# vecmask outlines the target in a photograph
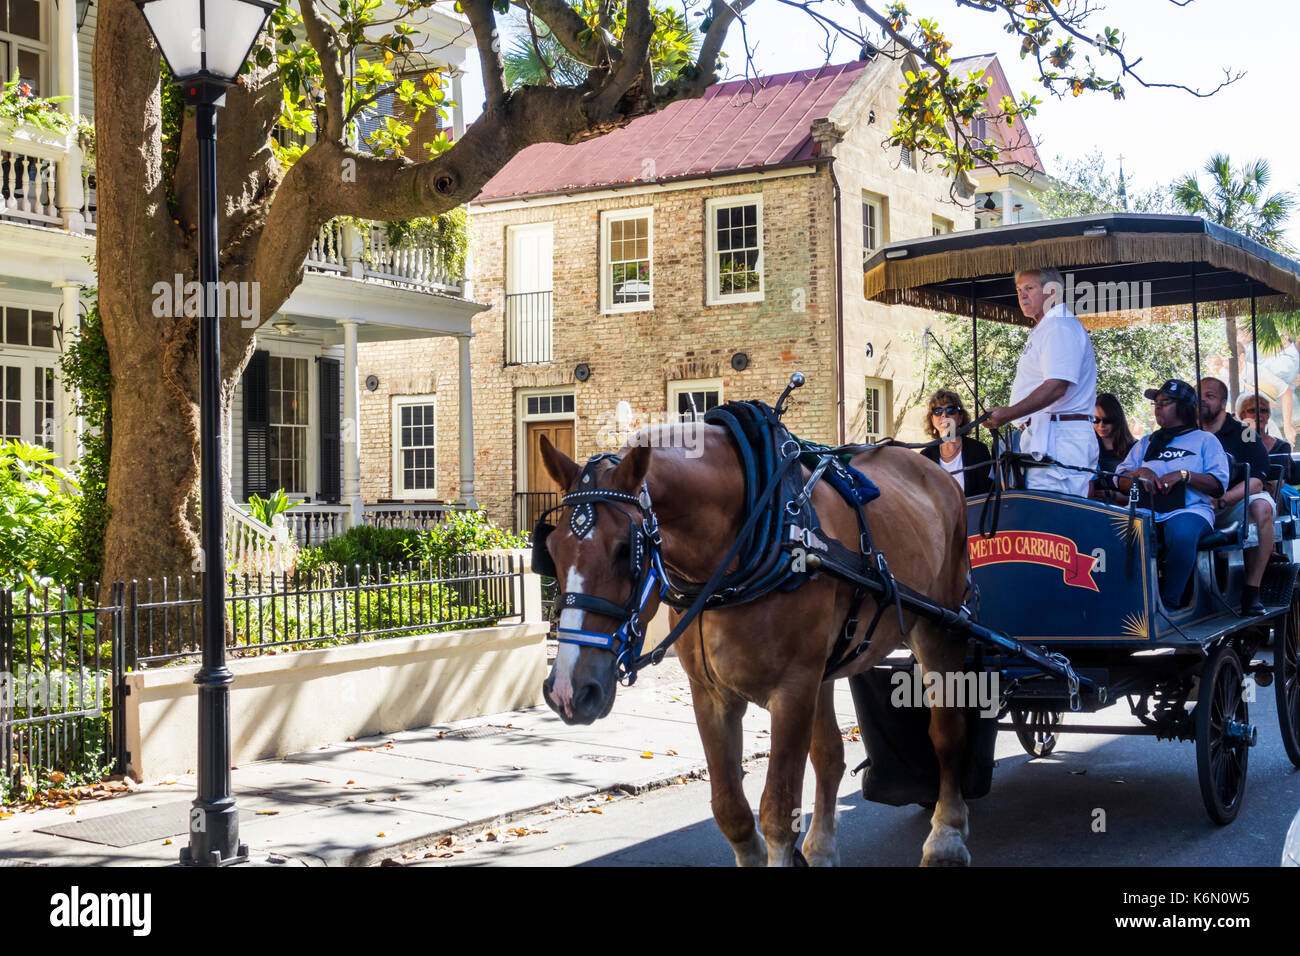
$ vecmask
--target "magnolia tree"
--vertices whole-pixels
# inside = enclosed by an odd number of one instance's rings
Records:
[[[448,76],[420,67],[428,10],[449,8],[451,0],[286,0],[275,12],[219,117],[218,200],[221,278],[244,291],[245,314],[222,321],[223,417],[254,344],[256,320],[272,316],[302,279],[304,257],[323,224],[340,215],[391,221],[438,215],[465,203],[521,149],[538,142],[578,143],[605,133],[679,99],[696,97],[718,79],[753,75],[748,46],[731,71],[724,70],[723,41],[760,13],[752,0],[689,0],[671,13],[644,0],[458,0],[482,70],[484,111],[456,142],[412,143],[412,124],[389,118],[361,143],[355,125],[391,92],[411,119],[448,106]],[[143,17],[131,0],[101,0],[93,63],[96,99],[99,307],[113,379],[105,580],[201,570],[198,534],[198,320],[182,291],[160,297],[158,288],[197,281],[197,163],[193,122],[170,87]],[[987,106],[984,77],[952,69],[949,42],[936,22],[913,19],[902,3],[878,10],[864,2],[766,0],[801,8],[825,40],[825,54],[856,55],[868,42],[886,57],[913,57],[896,124],[881,143],[918,149],[954,173],[997,159],[988,145],[967,136],[975,116],[1005,123],[1034,112],[1038,100],[1028,95]],[[1121,97],[1124,82],[1141,82],[1117,28],[1095,24],[1090,4],[1016,0],[953,1],[1003,19],[1022,57],[1032,58],[1048,94],[1068,97],[1090,90]],[[498,25],[521,16],[538,63],[525,83],[507,83]]]

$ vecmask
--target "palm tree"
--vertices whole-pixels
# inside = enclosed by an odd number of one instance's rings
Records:
[[[526,14],[517,13],[508,21],[512,38],[503,55],[506,84],[512,88],[525,85],[580,85],[587,76],[587,66],[573,58],[541,21],[535,21],[531,29]],[[650,57],[655,83],[664,83],[675,77],[682,68],[695,62],[702,39],[700,32],[691,28],[681,14],[673,10],[652,5],[651,10],[655,27],[650,46]],[[594,28],[597,23],[599,8],[596,0],[578,0],[571,6]],[[614,33],[620,36],[625,20],[624,4],[614,3],[611,12]]]
[[[1265,195],[1272,175],[1268,161],[1261,157],[1234,170],[1227,154],[1212,155],[1203,168],[1209,179],[1209,191],[1203,190],[1195,173],[1188,174],[1173,184],[1174,202],[1186,211],[1233,230],[1270,248],[1289,253],[1283,228],[1297,200],[1294,195],[1286,191]],[[1300,336],[1300,313],[1289,312],[1257,317],[1257,345],[1272,344],[1279,347],[1285,335]],[[1233,348],[1229,358],[1230,389],[1234,396],[1239,394],[1239,365],[1237,353]],[[1236,316],[1228,315],[1225,319],[1226,338],[1229,343],[1237,343]]]

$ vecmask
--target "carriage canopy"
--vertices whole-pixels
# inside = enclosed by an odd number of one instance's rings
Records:
[[[1300,263],[1235,232],[1196,216],[1109,213],[972,230],[895,242],[883,246],[864,264],[864,292],[867,298],[887,304],[906,304],[969,317],[973,304],[979,318],[1031,326],[1018,307],[1013,274],[1018,270],[1054,267],[1062,272],[1066,281],[1065,300],[1081,305],[1074,310],[1090,328],[1186,316],[1174,307],[1196,303],[1229,303],[1257,298],[1263,311],[1300,309]]]

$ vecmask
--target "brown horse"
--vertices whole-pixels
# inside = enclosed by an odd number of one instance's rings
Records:
[[[833,643],[848,614],[853,584],[818,572],[793,592],[774,591],[749,603],[706,611],[675,646],[690,681],[695,713],[709,768],[714,817],[741,865],[793,865],[806,756],[811,758],[816,778],[815,808],[801,854],[811,866],[837,864],[835,801],[845,767],[843,741],[833,709],[833,680],[822,681]],[[743,523],[744,479],[737,454],[724,428],[708,425],[701,448],[661,447],[660,425],[634,435],[620,453],[623,461],[596,465],[595,486],[636,494],[644,482],[661,526],[663,565],[673,578],[704,583],[728,551]],[[953,478],[916,452],[881,446],[858,454],[852,462],[881,489],[881,497],[867,507],[873,536],[898,580],[950,608],[963,599],[967,573],[965,503]],[[622,605],[637,585],[627,573],[628,520],[637,509],[615,502],[601,502],[593,532],[579,539],[569,527],[569,506],[562,510],[546,545],[555,562],[561,591],[593,595]],[[940,768],[940,789],[921,865],[966,865],[967,809],[959,786],[966,722],[957,708],[934,707],[929,730]],[[543,690],[547,703],[568,724],[588,724],[610,712],[616,688],[615,654],[604,648],[563,643]],[[906,640],[926,672],[957,672],[964,664],[965,640],[908,613],[900,620],[892,609],[883,615],[868,650],[834,678],[869,669]],[[742,788],[742,716],[751,701],[769,711],[772,720],[770,764],[759,812],[761,836]],[[811,499],[827,534],[851,547],[858,539],[857,517],[837,492],[820,481]],[[541,447],[545,468],[561,487],[571,492],[582,468],[543,439]],[[613,633],[619,622],[587,610],[562,610],[561,627]],[[875,609],[869,597],[859,614],[859,641]],[[647,621],[659,603],[656,594],[642,616]]]

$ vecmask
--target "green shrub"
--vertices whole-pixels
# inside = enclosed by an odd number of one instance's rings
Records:
[[[410,561],[414,556],[413,550],[420,533],[414,530],[381,528],[365,525],[356,526],[316,547],[305,549],[298,556],[297,569],[300,575],[308,575],[331,567],[350,571],[355,564],[365,567]]]
[[[451,567],[456,556],[485,550],[527,547],[525,536],[511,532],[496,525],[481,511],[455,511],[448,514],[444,521],[419,535],[412,555],[421,561],[440,567]]]
[[[54,454],[43,447],[14,440],[0,442],[0,588],[13,589],[23,586],[31,588],[72,583],[77,575],[77,483],[68,472],[53,465]]]
[[[272,524],[274,516],[298,506],[301,502],[290,500],[283,489],[278,489],[266,500],[255,494],[249,495],[248,500],[249,512],[252,517],[268,526]]]

